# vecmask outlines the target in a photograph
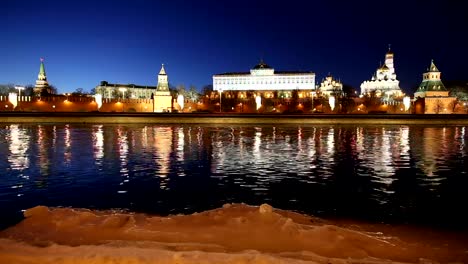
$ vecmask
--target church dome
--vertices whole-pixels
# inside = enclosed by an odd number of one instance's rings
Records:
[[[383,71],[387,71],[390,69],[384,64],[384,65],[379,69]]]
[[[261,60],[260,63],[253,67],[255,68],[252,69],[273,69],[270,66],[263,62],[263,60]]]

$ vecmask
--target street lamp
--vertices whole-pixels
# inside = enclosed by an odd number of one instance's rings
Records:
[[[316,111],[315,110],[314,103],[314,98],[316,93],[317,92],[313,91],[312,90],[311,95],[312,101],[311,99],[312,103],[312,112]]]
[[[222,90],[221,89],[219,90],[220,96],[220,114],[222,111]]]

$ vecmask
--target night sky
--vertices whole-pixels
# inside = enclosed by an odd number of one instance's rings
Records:
[[[195,85],[200,91],[202,86],[212,83],[212,74],[237,71],[248,71],[261,59],[277,70],[302,70],[315,72],[317,83],[329,72],[346,83],[358,88],[362,81],[369,79],[384,57],[390,43],[395,55],[395,64],[397,76],[404,91],[414,93],[414,87],[420,83],[422,74],[433,58],[441,72],[443,80],[468,80],[468,8],[463,1],[372,1],[368,2],[323,0],[313,1],[182,1],[178,0],[156,1],[133,0],[129,1],[47,1],[3,0],[1,6],[2,13],[0,51],[0,84],[33,84],[37,77],[40,57],[44,57],[48,81],[59,89],[59,93],[72,92],[78,87],[89,91],[103,80],[113,83],[130,83],[144,85],[156,85],[158,73],[163,62],[172,85]]]

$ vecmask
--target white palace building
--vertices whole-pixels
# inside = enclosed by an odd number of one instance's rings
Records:
[[[241,99],[244,96],[246,91],[254,91],[256,95],[266,98],[274,98],[276,93],[278,97],[285,98],[290,98],[292,95],[292,91],[298,90],[298,97],[310,97],[315,89],[315,73],[306,71],[276,71],[262,61],[248,72],[232,72],[213,75],[213,90],[219,92],[238,92]]]

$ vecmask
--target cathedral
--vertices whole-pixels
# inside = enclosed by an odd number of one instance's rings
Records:
[[[375,73],[370,80],[365,81],[360,85],[361,91],[361,95],[371,94],[371,92],[375,92],[377,96],[390,98],[391,97],[400,97],[404,96],[404,95],[399,86],[399,82],[397,79],[394,66],[394,53],[389,49],[385,56],[385,63],[378,68]]]
[[[332,75],[329,73],[327,77],[323,79],[318,89],[322,95],[329,97],[332,96],[337,96],[339,97],[344,96],[343,88],[343,84],[338,80],[334,79]]]

